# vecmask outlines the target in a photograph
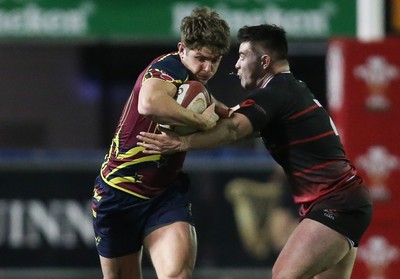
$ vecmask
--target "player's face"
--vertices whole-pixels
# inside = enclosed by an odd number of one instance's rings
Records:
[[[221,60],[221,56],[215,56],[211,50],[205,47],[198,49],[190,49],[186,47],[182,44],[179,48],[181,60],[190,73],[192,78],[197,80],[204,84],[206,84],[215,74],[219,66]]]
[[[253,51],[249,42],[245,42],[240,44],[239,51],[239,57],[235,65],[240,82],[242,87],[248,89],[252,89],[260,87],[262,80],[265,75],[265,72],[262,65],[260,56]]]

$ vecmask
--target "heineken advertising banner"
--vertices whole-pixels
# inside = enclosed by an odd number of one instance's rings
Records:
[[[23,1],[11,0],[0,0],[0,38],[15,39],[37,38],[58,39],[95,39],[141,41],[164,41],[178,38],[180,20],[191,12],[195,6],[208,6],[218,11],[230,24],[234,36],[237,30],[244,25],[252,25],[264,23],[273,23],[284,27],[287,31],[290,38],[313,39],[325,39],[335,35],[348,36],[355,36],[356,12],[356,5],[355,0],[309,0],[305,1],[289,0],[257,0],[237,1],[233,0],[219,1],[206,0],[196,1],[144,1],[120,0],[111,1],[101,0],[27,0]]]

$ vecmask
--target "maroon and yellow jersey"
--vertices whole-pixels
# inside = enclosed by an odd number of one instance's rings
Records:
[[[131,94],[125,105],[109,150],[101,169],[101,177],[107,184],[111,186],[131,194],[145,199],[150,198],[166,190],[166,187],[176,178],[182,167],[186,154],[182,152],[171,155],[148,155],[142,153],[143,147],[138,147],[136,136],[142,131],[157,133],[157,124],[149,119],[138,113],[138,98],[142,84],[148,79],[154,78],[163,80],[172,83],[178,88],[189,76],[187,70],[181,62],[177,52],[163,55],[155,59],[139,76],[135,84]]]
[[[283,168],[287,176],[292,189],[293,196],[295,203],[309,205],[326,195],[335,191],[340,191],[348,187],[360,184],[362,180],[357,176],[355,168],[351,165],[344,151],[335,127],[327,112],[319,103],[304,83],[295,79],[291,72],[275,75],[265,87],[252,91],[247,98],[240,106],[237,112],[245,115],[251,122],[255,132],[259,132],[269,153]],[[300,214],[305,214],[308,209],[303,206]]]

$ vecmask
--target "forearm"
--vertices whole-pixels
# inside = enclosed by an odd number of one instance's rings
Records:
[[[241,139],[253,135],[253,128],[246,116],[236,113],[234,113],[231,117],[224,119],[220,119],[215,127],[207,131],[199,132],[186,136],[179,136],[166,130],[162,134],[142,132],[136,137],[140,140],[137,144],[145,148],[144,153],[151,154],[170,154],[190,150],[212,148],[223,145],[232,143]]]
[[[176,92],[176,88],[173,84],[155,79],[150,79],[143,84],[138,98],[138,112],[142,115],[160,124],[169,125],[174,125],[189,126],[201,130],[209,129],[215,125],[216,116],[213,110],[206,114],[198,114],[184,108],[177,103],[173,98]]]
[[[229,144],[237,140],[238,138],[237,132],[234,125],[230,119],[221,119],[216,127],[210,130],[179,137],[181,144],[180,151],[186,151],[198,149],[213,148],[223,145]]]

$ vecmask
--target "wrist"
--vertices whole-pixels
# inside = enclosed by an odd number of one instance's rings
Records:
[[[182,136],[178,137],[178,138],[180,142],[179,151],[182,152],[187,151],[189,146],[187,137]]]

